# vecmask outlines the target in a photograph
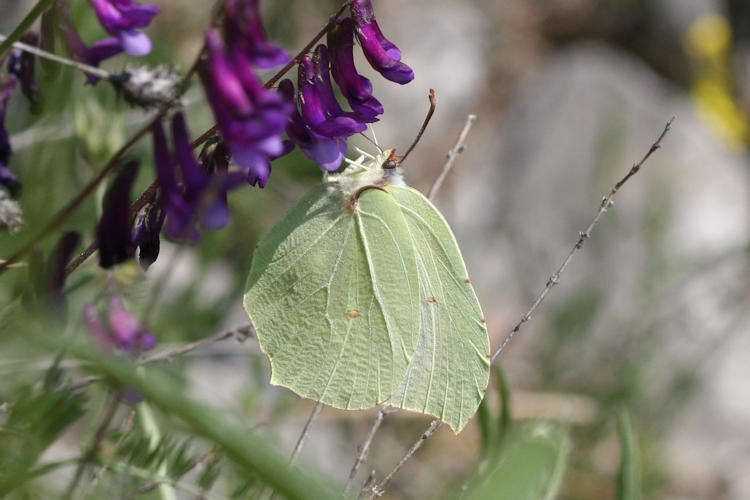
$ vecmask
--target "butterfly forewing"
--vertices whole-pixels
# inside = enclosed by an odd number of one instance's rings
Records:
[[[390,194],[376,189],[363,191],[353,211],[339,192],[322,187],[312,191],[261,240],[254,256],[244,298],[244,304],[256,330],[260,346],[271,361],[273,384],[287,387],[300,395],[338,408],[354,409],[371,407],[388,399],[401,384],[419,339],[420,307],[417,260],[403,211]]]

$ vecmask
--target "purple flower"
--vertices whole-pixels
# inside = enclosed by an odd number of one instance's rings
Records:
[[[12,197],[17,198],[20,194],[21,184],[17,177],[8,167],[12,152],[9,136],[5,127],[5,119],[8,103],[15,87],[16,79],[15,75],[11,75],[0,74],[0,185],[6,188]]]
[[[142,208],[138,213],[133,231],[133,240],[138,250],[138,262],[145,271],[157,259],[160,249],[160,234],[166,214],[161,208],[160,203],[150,203]]]
[[[122,52],[123,47],[119,39],[115,38],[107,38],[96,42],[90,47],[83,42],[75,28],[66,2],[57,2],[54,8],[59,18],[59,27],[62,38],[68,50],[74,59],[91,66],[98,67],[101,62]],[[89,84],[96,84],[100,79],[92,74],[87,74],[87,80]]]
[[[292,112],[286,131],[292,142],[298,146],[304,155],[324,169],[330,171],[335,170],[340,167],[347,150],[346,138],[341,137],[333,138],[321,135],[313,131],[308,125],[295,107]],[[293,101],[295,93],[293,84],[289,79],[285,79],[279,84],[279,91]]]
[[[138,164],[137,160],[132,160],[123,166],[104,197],[102,215],[97,227],[97,236],[99,248],[100,267],[107,269],[135,257],[135,245],[132,238],[130,210],[130,192],[138,171]]]
[[[356,34],[365,56],[372,67],[387,79],[400,84],[404,84],[413,80],[414,76],[413,70],[401,61],[401,52],[395,45],[385,38],[376,22],[371,0],[354,0],[351,6],[352,17],[356,26]]]
[[[206,229],[220,229],[229,223],[231,216],[227,203],[227,191],[238,186],[245,181],[245,173],[211,172],[206,171],[193,155],[185,118],[182,113],[177,113],[172,120],[172,132],[175,154],[171,156],[161,122],[156,122],[153,127],[154,147],[157,176],[161,190],[161,204],[166,217],[166,235],[171,238],[180,240],[185,239],[195,242],[200,241],[200,235],[195,226],[199,221]],[[176,177],[175,164],[179,165],[181,182]]]
[[[266,33],[261,20],[259,6],[259,0],[227,0],[224,5],[225,13],[225,40],[230,47],[239,46],[248,56],[253,65],[263,69],[268,69],[288,63],[291,58],[288,53],[273,43],[268,42]]]
[[[38,112],[41,104],[41,99],[40,90],[35,78],[35,59],[34,55],[28,52],[15,49],[12,53],[8,63],[8,68],[9,72],[17,76],[21,84],[22,91],[27,98],[32,103],[32,112]],[[37,32],[29,31],[23,35],[21,41],[34,47],[38,46],[39,40],[39,36]]]
[[[155,5],[143,5],[131,0],[90,0],[100,22],[106,31],[116,38],[125,52],[134,56],[142,56],[150,53],[152,47],[151,42],[147,35],[135,29],[147,27],[154,16],[161,10]]]
[[[208,229],[219,229],[225,226],[230,222],[231,216],[226,200],[227,189],[225,172],[214,175],[210,175],[194,157],[184,114],[180,112],[173,117],[172,124],[172,132],[176,158],[181,172],[184,185],[184,199],[196,209],[202,225]]]
[[[376,117],[384,112],[382,104],[372,95],[373,89],[370,80],[357,73],[353,57],[354,35],[354,22],[349,18],[337,21],[337,24],[327,33],[327,40],[331,55],[331,73],[342,94],[347,100],[352,109],[359,115],[363,121],[377,121]]]
[[[314,132],[327,137],[346,137],[366,130],[366,125],[351,115],[343,112],[334,95],[329,74],[329,65],[326,46],[320,44],[314,53],[315,61],[308,56],[303,57],[298,68],[298,76],[299,100],[302,115],[305,121]]]
[[[97,340],[106,348],[116,348],[129,355],[136,356],[143,352],[152,348],[156,345],[156,340],[153,334],[145,330],[142,324],[131,314],[125,308],[120,297],[111,297],[109,304],[107,318],[103,319],[98,310],[93,304],[84,305],[84,315],[88,328]]]
[[[200,240],[200,235],[192,226],[192,207],[183,199],[182,189],[178,183],[175,170],[176,166],[174,158],[169,150],[167,140],[161,121],[156,121],[152,127],[152,132],[154,144],[154,152],[157,177],[160,188],[160,201],[167,220],[167,235],[172,238],[184,238],[196,242]]]
[[[208,99],[213,110],[217,125],[235,162],[244,169],[249,180],[264,185],[270,172],[267,166],[269,157],[277,157],[285,151],[281,137],[293,106],[279,93],[266,89],[252,70],[252,60],[239,44],[225,49],[215,31],[211,30],[206,33],[206,43],[208,54],[207,62],[201,74]]]

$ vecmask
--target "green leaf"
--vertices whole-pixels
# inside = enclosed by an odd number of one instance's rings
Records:
[[[30,470],[44,451],[56,440],[63,431],[83,414],[83,397],[64,391],[58,392],[45,392],[38,395],[22,395],[14,404],[7,421],[0,429],[0,497],[13,490],[32,477]]]
[[[570,447],[570,439],[566,428],[549,422],[535,421],[516,425],[503,440],[501,451],[493,457],[484,472],[469,483],[467,493],[464,497],[467,500],[483,500],[488,499],[499,500],[538,499],[551,500],[557,497]]]
[[[490,348],[484,319],[455,238],[446,221],[433,205],[420,192],[408,187],[386,186],[401,208],[407,222],[410,238],[416,252],[421,309],[421,331],[420,340],[403,382],[390,401],[394,406],[434,415],[451,426],[455,433],[460,432],[476,411],[485,394],[489,378]]]
[[[211,408],[185,396],[183,388],[171,378],[150,368],[138,367],[132,362],[106,355],[78,342],[72,341],[67,344],[68,352],[79,359],[88,362],[92,371],[109,377],[120,385],[133,388],[145,396],[151,405],[180,419],[197,434],[213,442],[232,460],[248,474],[256,476],[271,486],[282,495],[290,499],[319,499],[324,500],[338,497],[337,492],[318,476],[314,476],[301,467],[288,465],[288,458],[279,453],[276,448],[247,427],[232,422],[225,413]],[[41,342],[56,343],[40,335],[36,339]]]
[[[502,440],[511,427],[512,423],[511,393],[508,382],[503,370],[497,365],[495,365],[494,370],[496,375],[496,379],[498,387],[498,391],[500,399],[500,417],[498,421],[499,428],[498,431],[498,438]]]
[[[348,201],[339,192],[322,187],[312,191],[261,240],[254,256],[244,299],[244,305],[253,323],[261,349],[268,355],[272,368],[272,384],[288,387],[300,395],[338,408],[349,409],[368,408],[386,401],[400,385],[414,352],[419,334],[419,300],[415,258],[405,220],[393,197],[379,190],[368,190],[361,195],[355,210],[348,209]]]
[[[273,384],[285,386],[302,396],[342,409],[368,408],[382,403],[437,416],[459,433],[482,401],[489,377],[489,342],[483,316],[453,233],[439,211],[420,193],[403,185],[399,175],[387,172],[381,167],[391,152],[387,151],[375,159],[354,161],[342,174],[328,176],[328,184],[312,191],[261,240],[254,256],[243,302],[255,327],[260,345],[271,361]]]
[[[620,467],[618,479],[618,500],[637,500],[641,498],[640,462],[637,442],[630,417],[627,411],[623,409],[617,413],[621,452]]]

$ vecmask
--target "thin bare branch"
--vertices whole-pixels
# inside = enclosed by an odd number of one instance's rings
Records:
[[[382,481],[372,488],[372,492],[368,500],[372,500],[377,497],[381,496],[384,492],[386,486],[389,482],[401,469],[406,463],[421,447],[427,439],[431,436],[442,426],[442,422],[437,419],[431,421],[428,427],[425,431],[407,452],[404,456],[394,468]]]
[[[182,345],[176,348],[167,350],[142,358],[139,362],[141,364],[148,364],[166,361],[170,361],[175,358],[189,353],[197,348],[234,337],[241,342],[254,335],[253,325],[249,323],[238,327],[225,330],[200,340]],[[72,391],[82,389],[98,381],[102,380],[102,376],[90,376],[77,381],[68,386],[68,389]]]
[[[290,458],[290,464],[294,464],[298,458],[305,444],[312,426],[315,420],[322,410],[325,404],[318,402],[315,406],[309,417],[297,442]]]
[[[120,403],[120,390],[112,393],[110,401],[100,422],[95,432],[93,441],[79,462],[74,475],[63,497],[66,500],[71,498],[75,492],[86,468],[89,463],[95,458],[99,448],[106,435],[106,433]]]
[[[112,77],[111,73],[103,69],[82,63],[62,57],[39,48],[22,42],[17,41],[12,43],[12,47],[64,65],[75,68],[87,74],[95,76],[99,78],[108,79]],[[8,37],[0,33],[0,41],[5,41]]]
[[[169,361],[176,357],[186,354],[198,348],[212,343],[221,341],[235,336],[239,341],[243,341],[254,335],[254,330],[251,323],[220,332],[212,336],[193,342],[185,344],[175,349],[161,352],[144,358],[140,361],[143,365],[163,361]]]
[[[347,494],[358,471],[361,466],[367,459],[371,445],[378,430],[386,414],[397,411],[394,409],[382,405],[378,412],[370,430],[364,442],[359,448],[359,452],[349,474],[344,490],[343,495]]]
[[[556,272],[551,275],[542,291],[530,308],[521,318],[506,337],[500,346],[494,353],[491,358],[493,362],[503,351],[522,327],[530,318],[552,288],[559,283],[560,278],[574,257],[581,249],[586,240],[590,237],[594,229],[602,217],[613,204],[614,197],[623,185],[638,172],[651,155],[661,147],[661,142],[671,128],[674,118],[670,118],[661,133],[638,163],[634,164],[625,176],[616,183],[607,196],[603,198],[598,211],[593,219],[586,229],[579,233],[579,237]]]
[[[441,172],[430,188],[427,194],[428,199],[433,200],[448,174],[453,167],[458,157],[465,149],[465,142],[470,131],[476,119],[476,115],[472,114],[469,114],[463,128],[460,133],[453,148],[446,154],[446,161]]]
[[[491,361],[495,361],[523,325],[528,322],[534,312],[554,286],[559,283],[560,277],[568,266],[572,259],[592,233],[601,218],[613,204],[614,197],[624,184],[638,172],[652,154],[661,147],[661,142],[671,127],[675,118],[671,118],[666,124],[663,130],[638,163],[634,164],[625,176],[614,185],[608,195],[604,197],[597,213],[585,231],[579,233],[579,238],[559,268],[548,280],[542,292],[536,299],[529,310],[524,314],[519,322],[512,330],[492,356]],[[427,430],[418,439],[392,471],[377,485],[373,487],[369,500],[373,499],[383,494],[388,483],[422,445],[443,423],[436,419],[430,423]]]

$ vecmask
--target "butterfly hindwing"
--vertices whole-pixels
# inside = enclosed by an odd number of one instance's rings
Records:
[[[421,308],[421,336],[403,382],[389,403],[394,406],[433,415],[450,425],[455,432],[460,432],[476,411],[483,397],[489,378],[490,346],[482,312],[453,233],[442,215],[421,193],[409,187],[388,186],[404,215],[416,256]]]

